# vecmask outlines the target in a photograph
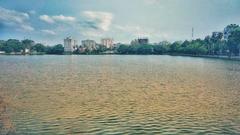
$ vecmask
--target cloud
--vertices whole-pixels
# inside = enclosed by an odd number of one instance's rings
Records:
[[[34,28],[29,25],[22,25],[20,26],[23,30],[30,31],[34,31]]]
[[[31,15],[35,15],[36,13],[36,11],[34,10],[30,10],[29,13]]]
[[[59,15],[55,15],[51,16],[44,14],[46,15],[43,15],[39,16],[39,19],[49,24],[58,24],[50,27],[52,27],[51,29],[53,30],[45,29],[45,28],[41,30],[41,32],[47,34],[52,35],[56,35],[56,33],[68,33],[72,35],[78,35],[88,37],[100,37],[98,36],[104,33],[102,32],[106,32],[108,31],[110,26],[112,23],[113,16],[111,13],[105,12],[98,12],[88,11],[84,11],[78,18],[71,16],[65,16],[61,14]]]
[[[139,26],[135,26],[127,25],[123,26],[119,25],[115,25],[115,27],[116,29],[121,31],[124,32],[129,33],[134,36],[139,37],[150,37],[152,34],[151,35],[152,31],[149,31],[151,30],[145,28],[145,29]]]
[[[96,29],[100,29],[104,31],[108,31],[110,26],[112,23],[113,18],[113,14],[108,12],[104,12],[88,11],[84,11],[83,14],[84,17],[86,17],[86,22],[85,20],[84,24]]]
[[[76,18],[69,16],[57,15],[59,16],[52,16],[52,18],[56,21],[69,22],[73,22],[77,19]]]
[[[50,23],[51,24],[56,22],[49,16],[47,15],[42,15],[38,18],[41,20],[45,22]]]
[[[40,31],[46,34],[52,35],[56,35],[56,33],[54,31],[46,29]]]
[[[41,15],[40,17],[39,15],[39,19],[47,23],[52,24],[56,22],[63,22],[68,23],[76,21],[76,18],[71,16],[56,15],[56,16]]]
[[[161,31],[161,32],[155,29],[151,28],[144,27],[132,25],[114,25],[113,27],[116,32],[117,30],[117,33],[124,35],[129,35],[129,37],[135,38],[146,37],[151,39],[155,39],[158,43],[159,40],[166,40],[171,39],[172,41],[171,37],[173,37],[173,34],[172,34],[166,31]],[[172,35],[170,37],[169,33],[170,34]]]
[[[148,4],[152,4],[150,5],[155,4],[159,2],[159,0],[143,0]]]
[[[0,7],[0,23],[4,25],[9,27],[16,28],[17,30],[32,31],[35,29],[28,23],[30,22],[28,22],[30,17],[29,17],[28,13],[20,12],[14,11],[16,10],[11,10]]]

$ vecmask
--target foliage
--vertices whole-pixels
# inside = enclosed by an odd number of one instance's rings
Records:
[[[24,48],[22,44],[19,40],[14,39],[10,39],[6,41],[3,45],[2,50],[6,52],[7,53],[15,52],[19,52],[23,51]]]
[[[120,45],[118,49],[116,50],[121,54],[128,54],[128,52],[129,46],[125,45]]]
[[[188,54],[198,55],[202,54],[202,55],[207,53],[207,51],[206,47],[198,42],[194,42],[196,43],[192,43],[186,47],[185,53]]]
[[[49,47],[51,46],[46,47],[46,53],[49,54],[59,54],[57,55],[62,54],[64,53],[64,49],[63,45],[59,44],[57,45],[56,45],[52,47]]]
[[[163,54],[168,52],[169,50],[169,46],[165,45],[155,45],[154,47],[153,45],[154,53],[157,54]]]
[[[32,47],[35,43],[33,40],[25,39],[23,41],[22,39],[22,44],[24,49],[31,49]]]
[[[176,54],[200,55],[240,55],[240,29],[239,25],[232,24],[225,27],[224,32],[214,32],[210,35],[207,36],[203,39],[198,39],[189,41],[187,40],[183,41],[178,41],[171,43],[167,41],[163,41],[153,45],[151,44],[145,44],[129,45],[121,44],[117,46],[112,49],[108,49],[104,46],[100,45],[97,45],[96,48],[82,48],[78,47],[72,54],[99,54],[103,53],[107,51],[112,51],[121,54]],[[63,45],[59,44],[54,46],[45,46],[39,43],[35,44],[36,43],[32,40],[27,39],[20,41],[16,39],[10,39],[6,41],[0,39],[0,51],[4,51],[7,53],[21,53],[26,54],[25,49],[29,49],[33,52],[49,54],[64,54],[64,49]]]
[[[230,53],[230,55],[234,54],[235,55],[239,55],[240,51],[239,53],[240,49],[240,28],[239,28],[235,29],[235,30],[231,32],[231,34],[228,38],[227,46],[228,46]]]
[[[45,52],[46,48],[43,44],[39,43],[35,44],[37,45],[32,46],[32,50],[31,48],[32,51],[41,52]]]

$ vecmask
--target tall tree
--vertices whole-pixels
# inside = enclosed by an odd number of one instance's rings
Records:
[[[45,52],[46,48],[43,44],[39,43],[38,43],[32,47],[32,50],[38,52]]]
[[[230,52],[230,56],[232,56],[232,54],[237,55],[239,55],[240,51],[240,28],[238,28],[233,31],[231,33],[228,38],[227,44]]]
[[[223,39],[223,33],[221,32],[213,32],[210,41],[211,39],[211,46],[212,44],[211,48],[212,54],[219,54],[221,50],[219,49],[222,47],[220,47],[222,39]]]
[[[53,45],[51,53],[54,54],[63,54],[64,52],[64,48],[62,44],[59,44],[54,46]]]
[[[23,50],[23,46],[21,42],[18,40],[14,39],[10,39],[8,40],[7,40],[3,46],[3,51],[7,52],[5,53],[17,52],[21,52]]]
[[[35,42],[33,40],[25,39],[21,41],[23,42],[22,43],[24,47],[24,51],[26,49],[32,49],[33,45],[34,47]]]

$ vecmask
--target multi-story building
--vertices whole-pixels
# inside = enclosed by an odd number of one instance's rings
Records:
[[[66,37],[68,38],[64,39],[64,52],[73,52],[75,49],[77,45],[77,40],[75,40],[71,37]]]
[[[107,47],[105,48],[113,48],[114,43],[112,38],[105,38],[101,40],[101,44],[105,46]]]
[[[82,47],[83,47],[89,50],[96,50],[97,46],[96,48],[96,42],[93,40],[83,40],[82,43]]]
[[[139,39],[134,39],[136,40],[131,41],[131,45],[144,45],[149,44],[149,39],[147,38],[137,38]]]

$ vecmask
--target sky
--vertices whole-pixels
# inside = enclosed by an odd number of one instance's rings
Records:
[[[203,38],[207,35],[209,35],[214,31],[222,31],[229,24],[240,24],[240,0],[0,0],[0,39],[4,40],[14,38],[21,40],[27,38],[48,45],[63,44],[63,39],[68,36],[71,36],[76,39],[81,43],[81,40],[92,39],[100,42],[100,38],[113,38],[115,42],[128,43],[135,38],[146,37],[153,43],[166,40],[171,42],[175,41],[191,39],[192,32],[191,32],[194,27],[194,38]]]

